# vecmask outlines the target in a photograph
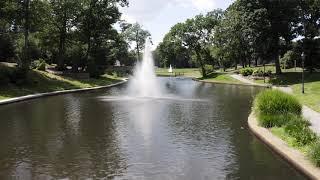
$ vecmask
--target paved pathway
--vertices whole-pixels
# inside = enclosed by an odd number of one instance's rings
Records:
[[[306,118],[311,123],[311,127],[310,127],[313,131],[319,135],[320,135],[320,113],[319,113],[304,105],[303,106],[302,113],[305,119]],[[231,75],[231,77],[248,84],[257,85],[257,83],[255,83],[239,75],[235,74],[233,75]],[[288,86],[286,87],[284,87],[272,86],[273,89],[278,89],[289,94],[293,94],[293,92],[292,88]]]

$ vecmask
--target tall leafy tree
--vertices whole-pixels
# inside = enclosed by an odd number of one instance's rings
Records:
[[[140,58],[140,52],[144,49],[145,41],[147,37],[151,36],[150,32],[146,30],[145,31],[141,25],[137,23],[133,24],[124,23],[123,25],[122,23],[123,30],[123,34],[126,39],[130,44],[134,42],[137,58],[138,61]]]
[[[53,31],[54,33],[58,34],[59,41],[58,46],[57,67],[60,71],[64,69],[64,63],[67,39],[70,32],[75,27],[78,13],[76,12],[82,7],[80,7],[78,2],[73,0],[50,0],[50,4],[51,4],[54,28]]]

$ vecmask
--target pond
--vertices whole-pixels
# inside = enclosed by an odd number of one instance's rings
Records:
[[[118,98],[123,96],[126,85],[92,92],[72,94],[42,98],[4,106],[0,106],[0,179],[57,179],[62,178],[77,179],[84,178],[127,179],[181,179],[185,180],[202,179],[297,179],[305,179],[302,175],[269,149],[250,133],[247,124],[247,120],[254,96],[263,89],[255,87],[230,85],[224,85],[196,82],[190,79],[178,78],[160,78],[161,85],[171,94],[170,98],[155,99],[151,98],[140,99]]]

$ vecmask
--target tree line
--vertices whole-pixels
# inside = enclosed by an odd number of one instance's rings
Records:
[[[121,14],[119,7],[124,7],[129,5],[128,0],[0,0],[0,61],[16,62],[20,70],[24,71],[28,71],[32,62],[41,59],[50,64],[56,64],[56,70],[65,71],[67,66],[72,67],[72,72],[78,72],[82,71],[89,72],[92,77],[97,77],[104,72],[105,67],[113,65],[117,59],[120,63],[126,65],[132,65],[138,57],[141,50],[144,44],[144,39],[151,34],[142,28],[139,24],[131,24],[120,20]],[[116,23],[120,24],[120,28],[115,28]],[[132,43],[136,44],[136,48],[131,48]]]
[[[290,64],[292,60],[297,60],[298,65],[301,64],[300,54],[304,51],[306,67],[312,72],[313,69],[320,66],[320,0],[237,0],[224,11],[218,9],[203,15],[198,15],[181,23],[174,25],[158,46],[155,52],[157,62],[161,66],[169,66],[170,63],[176,67],[200,67],[203,76],[207,76],[208,70],[207,65],[211,65],[225,69],[232,67],[236,69],[239,64],[244,67],[269,63],[275,63],[277,75],[281,73],[281,63]]]

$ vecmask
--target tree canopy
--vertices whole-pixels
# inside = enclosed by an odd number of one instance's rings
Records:
[[[280,0],[272,1],[266,0],[237,0],[224,11],[215,10],[205,15],[201,14],[185,21],[174,25],[156,49],[156,53],[161,65],[176,64],[180,67],[189,67],[194,61],[196,66],[200,67],[203,75],[206,76],[206,64],[210,64],[225,69],[234,66],[235,70],[240,63],[243,67],[268,63],[275,63],[277,75],[281,73],[280,62],[280,58],[284,56],[287,51],[299,51],[297,53],[304,51],[307,57],[306,62],[307,67],[312,71],[313,68],[320,65],[319,59],[320,55],[320,42],[319,38],[320,34],[320,0]]]

